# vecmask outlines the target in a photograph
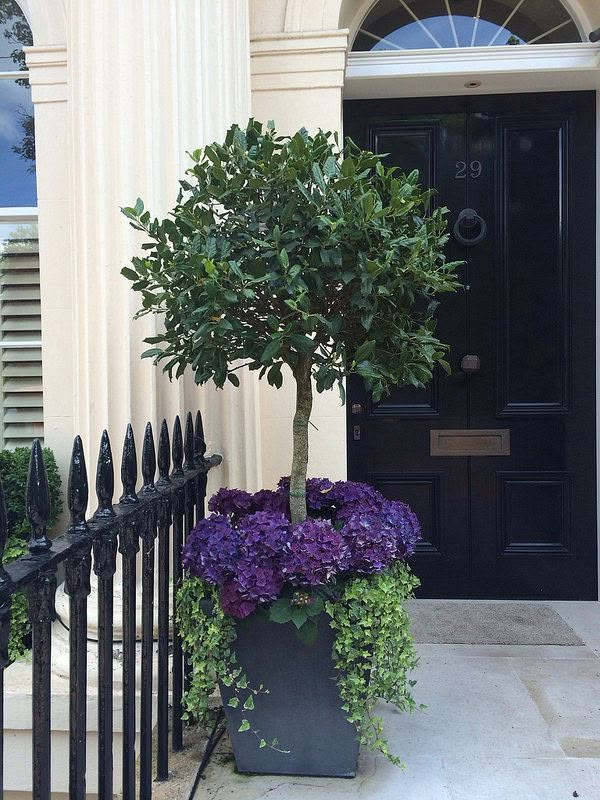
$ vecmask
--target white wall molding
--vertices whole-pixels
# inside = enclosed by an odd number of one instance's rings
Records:
[[[65,45],[56,45],[54,46],[36,46],[24,48],[29,72],[29,80],[32,92],[32,99],[35,104],[54,102],[67,102],[67,92],[68,79],[67,49]]]
[[[348,41],[348,30],[336,30],[313,33],[279,34],[268,34],[253,37],[251,41],[252,88],[253,92],[279,90],[342,87],[344,82],[344,73]]]
[[[515,47],[486,47],[440,50],[423,50],[371,52],[354,52],[349,54],[346,72],[345,98],[393,97],[472,93],[485,93],[519,91],[555,91],[563,89],[595,89],[600,68],[600,45],[586,43],[566,44],[526,45]],[[481,87],[465,88],[464,83],[471,80],[481,80]]]
[[[31,27],[35,46],[43,47],[49,45],[67,45],[67,5],[71,0],[17,0]]]

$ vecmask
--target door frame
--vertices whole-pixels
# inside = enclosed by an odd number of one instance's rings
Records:
[[[600,343],[600,205],[600,45],[582,44],[525,46],[517,48],[470,48],[466,50],[389,52],[349,53],[343,99],[409,98],[413,97],[482,94],[512,94],[590,89],[596,91],[596,261],[595,265],[596,289],[596,498],[600,497]],[[597,551],[600,556],[600,503],[597,502]],[[598,585],[600,589],[600,558],[598,558]]]

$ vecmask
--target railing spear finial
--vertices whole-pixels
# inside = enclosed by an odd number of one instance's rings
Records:
[[[156,453],[152,425],[148,422],[145,429],[142,453],[142,472],[143,484],[141,492],[144,494],[151,494],[156,493],[155,481],[156,465]]]
[[[173,434],[172,453],[173,467],[172,476],[178,477],[183,476],[183,470],[182,466],[183,462],[183,441],[181,423],[179,415],[177,415],[175,419]]]
[[[114,486],[114,465],[111,446],[109,436],[106,428],[102,434],[97,462],[96,479],[96,493],[98,501],[98,507],[94,516],[98,518],[103,518],[116,516],[113,508]]]
[[[85,518],[89,493],[87,472],[83,445],[81,437],[77,435],[74,441],[68,479],[67,496],[68,506],[71,516],[70,533],[84,533],[88,528]]]
[[[191,412],[188,412],[186,418],[184,442],[184,454],[185,458],[183,466],[184,470],[189,470],[194,469],[194,432],[193,421]]]
[[[165,418],[163,419],[160,432],[158,450],[158,461],[159,477],[157,484],[161,486],[165,486],[171,482],[169,475],[171,465],[170,440],[168,426]]]
[[[123,489],[123,493],[119,501],[124,504],[133,504],[139,501],[135,488],[137,479],[137,458],[134,435],[131,423],[128,423],[123,447],[121,466],[121,478]]]
[[[39,439],[35,439],[31,451],[26,491],[26,514],[31,527],[31,538],[28,546],[31,553],[45,552],[51,548],[52,544],[47,534],[47,526],[50,514],[50,497],[47,473],[44,461],[42,448]]]

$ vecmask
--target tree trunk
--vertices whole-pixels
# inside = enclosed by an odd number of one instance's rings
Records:
[[[303,356],[294,371],[294,375],[296,382],[296,406],[293,424],[293,454],[290,484],[290,505],[291,517],[293,524],[307,519],[306,493],[306,484],[308,461],[308,428],[312,407],[311,357]]]

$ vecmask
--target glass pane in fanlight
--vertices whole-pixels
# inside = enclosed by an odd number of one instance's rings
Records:
[[[431,49],[479,46],[499,46],[538,43],[580,42],[581,38],[577,26],[560,0],[380,0],[365,18],[357,34],[353,47],[354,51]]]
[[[35,166],[34,129],[33,107],[29,85],[26,79],[0,79],[0,207],[36,207],[37,201]]]
[[[31,31],[23,12],[15,0],[0,0],[0,72],[26,69],[23,47],[32,45],[33,41]]]

